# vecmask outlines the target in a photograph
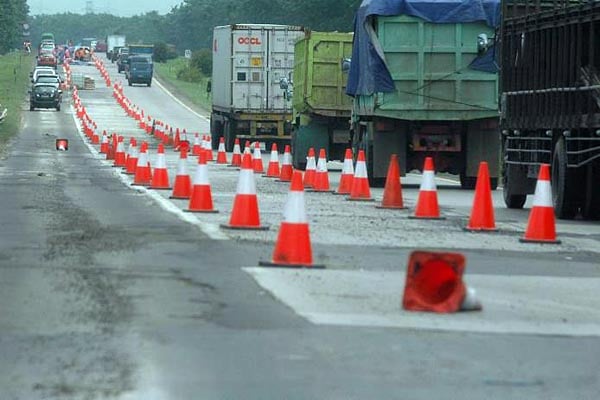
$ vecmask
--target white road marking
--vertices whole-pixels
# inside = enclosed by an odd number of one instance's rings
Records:
[[[201,231],[213,240],[229,240],[229,237],[222,232],[218,225],[204,222],[199,220],[196,215],[185,212],[172,203],[170,200],[163,197],[155,191],[144,187],[136,186],[135,190],[144,193],[154,200],[164,210],[173,214],[183,221],[199,227]],[[71,106],[73,119],[82,140],[89,150],[91,154],[105,164],[109,165],[95,148],[85,140],[80,122],[77,118],[72,105]],[[118,169],[114,169],[113,174],[121,180],[126,186],[131,187],[131,179],[127,176],[120,173]]]
[[[529,276],[467,275],[464,279],[475,289],[485,308],[480,312],[462,312],[451,314],[418,313],[405,311],[401,307],[405,278],[405,273],[392,271],[298,270],[262,268],[243,268],[266,290],[314,324],[354,326],[385,327],[447,331],[513,334],[587,336],[600,336],[600,297],[596,296],[600,288],[600,278],[589,278]]]
[[[176,97],[165,87],[160,83],[157,79],[153,78],[153,82],[162,90],[172,99],[190,112],[195,115],[199,118],[204,120],[205,121],[209,123],[210,119],[196,112],[189,107]]]

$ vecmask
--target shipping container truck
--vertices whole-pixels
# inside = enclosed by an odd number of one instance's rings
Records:
[[[108,35],[106,39],[107,48],[106,50],[107,58],[111,60],[113,60],[114,56],[115,48],[122,47],[126,46],[126,36],[124,35],[118,35],[114,34],[116,35]]]
[[[600,48],[595,46],[600,44],[600,2],[519,0],[519,2],[503,2],[503,18],[501,28],[501,126],[503,137],[503,184],[505,204],[510,208],[523,208],[528,194],[534,193],[539,166],[543,163],[551,164],[551,184],[554,209],[558,218],[571,219],[580,215],[585,219],[600,219]]]
[[[413,170],[422,170],[425,157],[434,157],[436,171],[459,175],[462,188],[474,188],[480,161],[488,161],[492,187],[498,185],[500,154],[500,134],[498,126],[498,75],[493,56],[493,37],[500,20],[500,0],[394,0],[382,3],[364,0],[357,12],[355,22],[353,50],[346,93],[354,97],[351,130],[353,149],[365,149],[369,177],[372,184],[382,184],[385,179],[391,154],[398,154],[403,173]]]
[[[290,78],[294,65],[294,43],[304,36],[304,28],[299,26],[260,24],[238,24],[215,27],[213,33],[213,63],[211,87],[212,93],[211,131],[213,146],[217,145],[220,137],[224,137],[226,150],[232,151],[235,138],[257,140],[264,142],[289,142],[290,137],[292,112],[291,99],[286,99],[280,87],[281,78]]]
[[[348,73],[342,70],[343,62],[348,60],[352,53],[352,33],[306,31],[305,37],[297,42],[295,46],[293,82],[285,82],[284,87],[289,84],[293,89],[292,160],[296,168],[305,169],[306,157],[309,148],[325,149],[329,159],[343,159],[345,150],[350,142],[349,127],[352,105],[352,98],[346,95],[345,91]]]

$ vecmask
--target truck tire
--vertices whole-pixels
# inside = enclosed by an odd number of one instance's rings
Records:
[[[475,189],[476,183],[477,178],[475,177],[467,176],[466,173],[461,173],[460,176],[460,181],[461,189],[467,190],[471,190]]]
[[[596,160],[592,165],[588,166],[587,177],[587,186],[585,202],[582,212],[584,219],[593,220],[600,220],[600,161]]]
[[[577,205],[574,188],[576,180],[576,173],[567,167],[567,157],[565,140],[562,136],[556,143],[553,154],[551,179],[553,203],[556,216],[561,219],[573,219],[577,213]]]
[[[216,118],[214,113],[211,113],[210,123],[210,127],[211,141],[214,147],[214,143],[218,143],[222,134],[222,124]]]
[[[236,125],[235,121],[230,120],[226,120],[223,125],[223,135],[225,144],[225,148],[227,152],[232,152],[235,143],[236,135]],[[219,140],[213,140],[213,149],[217,149],[219,144]]]
[[[131,86],[132,86],[132,82],[129,78],[128,80],[128,85]]]
[[[514,183],[512,178],[511,180],[511,171],[514,167],[510,165],[504,164],[503,183],[503,196],[506,207],[512,209],[522,209],[527,199],[527,195],[523,194],[514,194]]]
[[[464,174],[460,174],[460,179],[461,189],[467,190],[471,190],[475,189],[476,185],[477,179],[476,177],[469,177]],[[490,189],[492,190],[496,190],[498,186],[498,178],[490,178]]]
[[[306,168],[306,155],[299,154],[300,150],[299,151],[300,146],[297,144],[298,136],[296,129],[293,129],[291,133],[291,144],[290,142],[291,147],[292,163],[293,168],[304,171]]]
[[[152,81],[149,81],[147,84],[148,87],[151,87]]]

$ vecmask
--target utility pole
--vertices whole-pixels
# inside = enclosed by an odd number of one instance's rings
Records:
[[[94,12],[94,5],[93,1],[89,0],[87,2],[86,0],[85,13],[88,14],[93,14]]]

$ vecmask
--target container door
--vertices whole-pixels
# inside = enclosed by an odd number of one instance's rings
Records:
[[[284,92],[280,87],[280,79],[286,77],[291,78],[294,65],[294,50],[295,42],[300,38],[304,36],[304,32],[297,30],[289,30],[285,29],[274,29],[270,31],[269,50],[269,66],[266,77],[268,94],[268,110],[286,111],[291,112],[292,105],[291,101],[284,99]]]
[[[263,111],[268,109],[268,102],[265,82],[266,68],[267,70],[266,57],[268,46],[268,35],[266,30],[253,28],[234,30],[232,33],[233,49],[232,54],[232,104],[233,108],[254,111]]]

